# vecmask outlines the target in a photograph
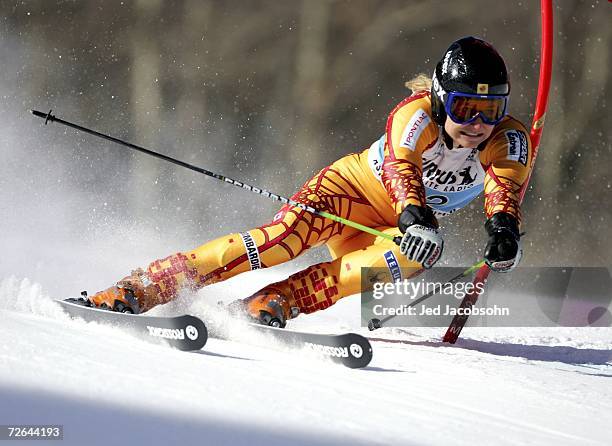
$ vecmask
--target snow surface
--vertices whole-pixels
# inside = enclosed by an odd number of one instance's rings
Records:
[[[198,353],[186,353],[146,343],[112,327],[68,319],[37,283],[11,277],[0,282],[0,424],[64,424],[64,444],[71,445],[286,445],[388,444],[393,445],[515,445],[520,444],[609,445],[612,441],[612,328],[559,329],[545,328],[513,329],[465,328],[462,339],[454,346],[441,344],[438,329],[382,329],[372,335],[401,342],[373,342],[374,359],[367,369],[352,370],[297,353],[213,339]],[[346,298],[326,311],[296,319],[291,328],[336,332],[352,330],[371,335],[359,325],[359,298]],[[161,314],[204,313],[204,303],[240,284],[241,290],[256,288],[279,272],[258,271],[244,279],[203,289],[196,298],[186,297],[154,311]]]

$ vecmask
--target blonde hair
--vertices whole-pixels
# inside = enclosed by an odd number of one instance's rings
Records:
[[[405,87],[412,90],[412,94],[416,94],[421,92],[430,91],[432,84],[431,77],[423,73],[419,73],[409,81],[405,82]]]

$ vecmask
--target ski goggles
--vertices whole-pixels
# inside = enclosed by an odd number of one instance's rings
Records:
[[[470,124],[480,117],[484,123],[491,125],[498,124],[506,114],[507,102],[509,98],[505,95],[483,95],[453,92],[449,92],[445,104],[445,110],[448,116],[457,124]]]

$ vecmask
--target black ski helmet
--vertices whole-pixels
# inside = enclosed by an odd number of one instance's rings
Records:
[[[492,46],[483,40],[470,36],[458,40],[452,43],[436,66],[432,80],[431,97],[433,119],[438,125],[443,126],[446,119],[446,114],[444,101],[447,92],[457,92],[473,94],[494,95],[509,95],[510,85],[504,60]]]

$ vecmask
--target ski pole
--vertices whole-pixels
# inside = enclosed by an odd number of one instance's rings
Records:
[[[407,305],[406,308],[413,307],[436,294],[440,290],[447,285],[454,283],[460,279],[469,275],[484,265],[486,261],[482,260],[474,264],[464,271],[450,279],[440,286],[439,290],[434,289]],[[368,323],[368,329],[372,331],[383,327],[384,324],[398,315],[389,315],[382,319],[372,318]]]
[[[399,246],[401,240],[401,236],[394,236],[383,232],[332,214],[324,211],[319,211],[312,207],[304,204],[245,183],[188,163],[151,150],[96,131],[59,118],[51,114],[52,110],[46,113],[35,110],[31,110],[32,115],[45,119],[45,126],[49,122],[56,122],[86,133],[99,137],[146,154],[175,164],[255,193],[268,198],[302,209],[315,215],[320,216],[388,240],[392,241]]]

